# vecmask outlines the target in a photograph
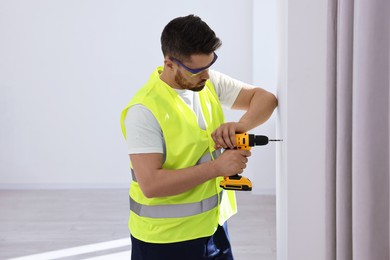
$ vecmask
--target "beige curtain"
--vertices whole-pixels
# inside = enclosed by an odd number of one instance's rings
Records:
[[[326,217],[327,233],[327,260],[390,260],[389,245],[389,154],[389,126],[390,122],[389,103],[390,96],[389,85],[389,34],[390,0],[329,0],[328,39],[327,124],[327,138],[326,143],[327,167],[326,171],[327,211]]]

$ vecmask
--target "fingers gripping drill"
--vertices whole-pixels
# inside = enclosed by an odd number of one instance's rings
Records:
[[[257,135],[245,133],[236,134],[236,149],[247,150],[251,150],[251,147],[265,145],[270,141],[283,141],[280,139],[270,139],[266,136],[262,135]],[[227,190],[252,191],[252,184],[249,179],[238,174],[228,177],[224,177],[224,180],[220,182],[220,187]]]

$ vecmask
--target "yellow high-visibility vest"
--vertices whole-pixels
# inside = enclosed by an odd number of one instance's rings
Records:
[[[210,236],[216,231],[218,223],[222,225],[228,218],[237,212],[235,196],[234,191],[222,190],[219,185],[222,177],[217,177],[178,195],[155,198],[149,198],[145,197],[136,180],[132,180],[129,193],[130,199],[130,207],[129,228],[132,235],[139,240],[152,243],[169,243],[183,241]],[[219,151],[215,151],[211,133],[225,121],[221,105],[211,82],[207,81],[204,89],[198,93],[201,107],[206,126],[206,130],[201,129],[198,124],[198,120],[195,114],[173,89],[159,78],[163,68],[159,67],[152,74],[148,81],[136,94],[121,114],[121,125],[123,134],[126,139],[126,131],[124,122],[128,108],[136,104],[142,104],[150,110],[157,120],[162,130],[166,146],[166,159],[162,166],[165,169],[178,169],[190,167],[211,159],[217,156]]]

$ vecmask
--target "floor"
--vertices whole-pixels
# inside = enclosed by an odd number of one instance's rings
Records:
[[[90,190],[0,190],[0,259],[35,260],[56,259],[67,260],[90,259],[113,260],[129,259],[131,249],[127,227],[128,207],[128,193],[126,189],[103,190]],[[276,227],[275,196],[267,196],[253,195],[249,192],[237,192],[238,205],[239,213],[229,220],[229,231],[236,260],[276,260]]]

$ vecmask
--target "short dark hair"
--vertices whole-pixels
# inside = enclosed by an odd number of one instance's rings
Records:
[[[211,54],[222,45],[221,41],[216,35],[214,31],[203,21],[197,16],[191,14],[187,16],[175,18],[166,25],[162,32],[161,39],[161,46],[164,57],[167,56],[176,58],[182,61],[188,59],[191,55],[198,54]]]

